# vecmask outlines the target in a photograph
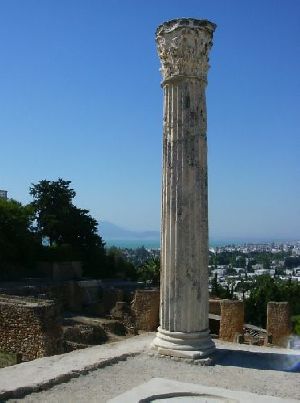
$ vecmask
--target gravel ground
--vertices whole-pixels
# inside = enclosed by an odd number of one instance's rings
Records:
[[[27,402],[103,402],[147,381],[154,377],[168,378],[184,382],[199,383],[208,386],[214,386],[234,390],[240,390],[262,394],[288,398],[300,399],[300,373],[267,369],[276,367],[274,360],[268,364],[268,359],[251,354],[242,357],[232,354],[221,354],[218,358],[218,364],[214,366],[201,366],[152,355],[145,353],[106,367],[91,372],[42,392],[31,394],[20,400]],[[18,400],[9,400],[10,403]]]

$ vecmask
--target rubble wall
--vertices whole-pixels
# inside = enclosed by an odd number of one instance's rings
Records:
[[[62,352],[62,336],[61,319],[58,308],[54,301],[48,300],[40,300],[28,298],[4,295],[0,295],[0,351],[10,353],[20,353],[22,356],[22,361],[26,361],[45,356],[55,355]]]

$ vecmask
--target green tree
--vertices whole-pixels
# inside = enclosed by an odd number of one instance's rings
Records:
[[[300,257],[294,257],[290,256],[285,259],[285,267],[291,269],[299,266],[300,264]]]
[[[240,281],[236,286],[235,289],[236,292],[242,292],[242,296],[243,302],[245,299],[245,292],[249,291],[251,288],[251,282],[247,281],[245,281],[242,277]]]
[[[65,181],[60,178],[56,181],[51,181],[43,180],[36,184],[32,184],[30,188],[30,194],[34,199],[31,204],[34,210],[36,218],[36,232],[41,238],[47,238],[49,242],[50,246],[60,244],[62,240],[62,234],[65,231],[64,226],[67,220],[68,215],[72,207],[72,200],[75,196],[75,191],[69,188],[71,181]]]
[[[212,298],[231,299],[232,299],[232,294],[229,289],[230,288],[225,288],[220,284],[218,282],[217,278],[217,274],[215,274],[215,275],[211,282],[211,290],[210,295]]]
[[[239,268],[245,268],[246,266],[246,257],[243,255],[241,255],[237,257],[236,260],[236,266],[237,264]]]
[[[105,256],[104,243],[98,233],[98,222],[90,215],[88,210],[78,208],[72,203],[76,193],[70,186],[71,182],[60,178],[56,181],[51,181],[43,180],[38,183],[31,186],[30,193],[33,198],[31,205],[35,214],[36,225],[35,230],[41,241],[48,239],[50,248],[45,248],[43,258],[50,260],[58,259],[67,260],[80,260],[83,262],[85,275],[99,277],[105,269]]]
[[[60,178],[56,181],[51,181],[43,180],[36,184],[31,186],[30,193],[34,200],[31,205],[35,214],[36,224],[36,231],[40,238],[48,238],[50,246],[54,245],[58,246],[64,244],[68,244],[76,247],[91,246],[103,246],[102,238],[98,235],[98,225],[96,220],[90,216],[88,210],[77,208],[73,203],[73,199],[77,193],[70,187],[70,182]]]
[[[31,206],[24,206],[20,203],[14,200],[6,200],[0,199],[0,279],[12,279],[17,278],[26,274],[30,274],[33,268],[34,262],[34,257],[37,246],[37,242],[31,229],[33,218],[33,212]]]
[[[137,276],[137,272],[133,264],[128,261],[122,249],[116,247],[112,247],[106,250],[106,270],[104,276],[112,278],[113,277],[124,279],[136,280]]]
[[[157,257],[150,259],[137,269],[138,279],[146,283],[150,283],[151,285],[158,286],[160,283],[160,259]]]
[[[300,284],[289,281],[285,281],[278,279],[273,279],[268,275],[265,275],[257,277],[251,288],[250,297],[245,302],[246,321],[253,324],[264,327],[266,326],[267,304],[268,302],[273,301],[277,302],[284,301],[289,302],[292,315],[300,315]]]

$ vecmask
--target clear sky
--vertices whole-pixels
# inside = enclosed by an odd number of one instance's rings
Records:
[[[0,0],[0,149],[0,188],[8,190],[9,196],[25,203],[29,201],[28,191],[30,184],[43,179],[55,180],[59,177],[71,181],[77,193],[76,205],[89,209],[95,218],[109,221],[131,229],[159,229],[162,120],[162,92],[160,86],[159,61],[156,53],[154,34],[156,27],[165,20],[180,17],[206,18],[217,24],[212,52],[207,92],[208,113],[210,238],[300,238],[300,1],[296,0],[118,0]]]

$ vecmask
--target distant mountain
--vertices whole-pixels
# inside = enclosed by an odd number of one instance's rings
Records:
[[[99,232],[104,241],[107,240],[160,240],[160,231],[134,231],[123,228],[116,225],[110,222],[104,221],[100,221]]]

